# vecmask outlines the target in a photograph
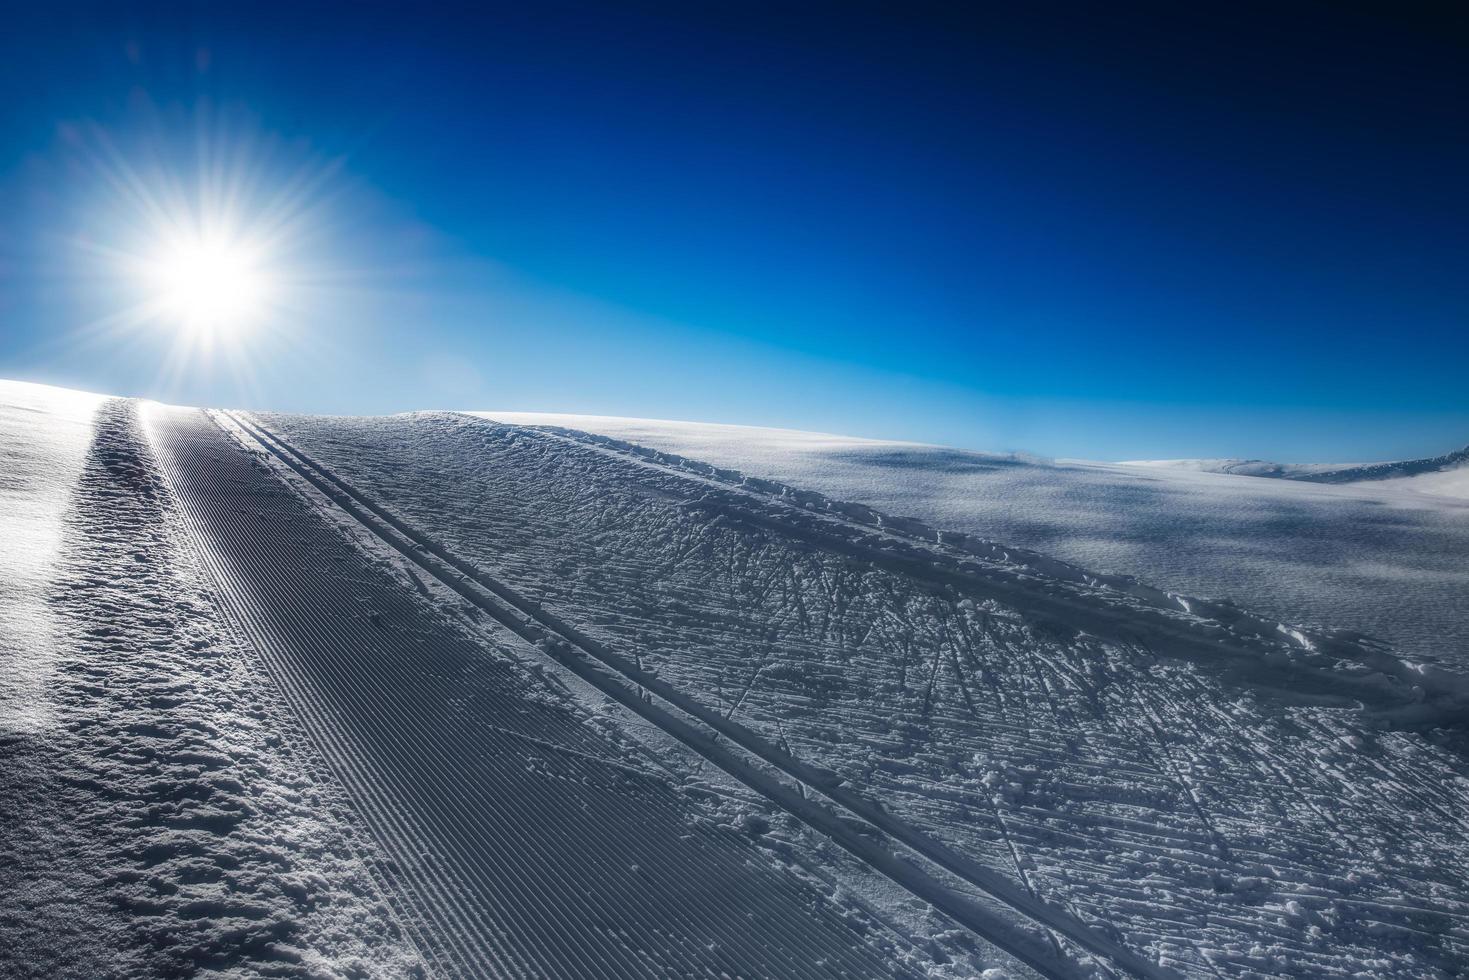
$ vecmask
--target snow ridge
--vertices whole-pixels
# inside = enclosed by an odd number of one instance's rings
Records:
[[[1460,450],[1425,459],[1356,465],[1322,472],[1312,472],[1293,474],[1289,478],[1310,482],[1339,483],[1388,480],[1450,470],[1469,464],[1469,445]]]
[[[963,534],[938,530],[916,519],[887,515],[864,505],[832,500],[824,495],[605,436],[553,426],[527,427],[707,480],[713,484],[759,495],[864,531],[856,540],[880,551],[893,552],[893,541],[914,543],[941,565],[977,570],[965,560],[974,557],[1029,578],[1075,586],[1079,595],[1133,612],[1160,612],[1161,651],[1177,645],[1177,626],[1194,627],[1218,647],[1226,640],[1240,654],[1257,658],[1261,668],[1293,674],[1363,700],[1376,723],[1417,727],[1469,724],[1469,676],[1434,663],[1397,658],[1386,644],[1358,632],[1292,625],[1254,615],[1231,602],[1182,595],[1144,584],[1132,575],[1098,574],[1044,555]]]
[[[1469,464],[1469,445],[1462,449],[1428,458],[1372,463],[1344,464],[1294,464],[1251,459],[1185,459],[1125,461],[1122,465],[1175,469],[1329,484],[1342,484],[1393,480],[1453,470]]]

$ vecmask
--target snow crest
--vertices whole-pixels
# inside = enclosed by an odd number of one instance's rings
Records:
[[[777,499],[794,507],[880,532],[883,536],[910,540],[938,557],[974,556],[1026,576],[1075,586],[1104,602],[1161,612],[1170,620],[1180,613],[1217,639],[1227,635],[1268,665],[1327,683],[1342,682],[1367,703],[1380,723],[1425,726],[1469,724],[1469,674],[1429,661],[1397,657],[1387,644],[1356,631],[1295,625],[1256,615],[1229,601],[1183,595],[1142,583],[1135,576],[1097,573],[1030,550],[1003,545],[963,533],[942,531],[916,519],[885,514],[865,505],[832,500],[825,495],[601,435],[552,426],[536,428],[581,443],[607,448],[674,470]],[[1166,652],[1169,642],[1159,637],[1160,648]],[[891,548],[886,542],[876,541],[878,549]]]

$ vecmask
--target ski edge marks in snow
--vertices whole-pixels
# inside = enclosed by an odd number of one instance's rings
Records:
[[[708,709],[662,680],[643,671],[448,550],[368,498],[242,411],[220,413],[390,546],[533,645],[543,656],[566,668],[854,855],[877,871],[1047,977],[1072,978],[1080,972],[1075,962],[1057,956],[1052,945],[1007,916],[955,891],[913,861],[915,857],[964,880],[1028,922],[1053,931],[1130,975],[1161,979],[1172,975],[1066,912],[1030,896],[1001,876],[893,817],[829,772],[801,762],[765,742],[758,734]],[[720,735],[828,800],[851,816],[845,818],[793,789],[717,740]],[[903,847],[901,854],[882,848],[848,825],[853,818]],[[659,702],[643,699],[638,689],[653,693]]]

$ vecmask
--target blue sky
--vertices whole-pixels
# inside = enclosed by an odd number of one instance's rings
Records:
[[[69,5],[12,11],[0,51],[0,214],[0,375],[182,402],[353,414],[431,407],[516,408],[766,424],[1091,458],[1230,455],[1303,460],[1377,459],[1438,453],[1469,442],[1466,45],[1453,25],[1317,8],[1026,5],[1025,12],[898,5],[532,5],[536,8],[291,5]],[[243,209],[291,208],[290,234],[270,260],[289,284],[290,307],[225,351],[181,353],[169,325],[113,323],[131,295],[106,258],[143,236],[128,179],[185,208],[222,175],[240,180]]]

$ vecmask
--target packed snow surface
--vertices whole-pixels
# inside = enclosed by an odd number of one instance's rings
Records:
[[[1136,628],[1076,630],[1059,581],[943,560],[944,551],[872,535],[860,510],[812,509],[732,476],[592,440],[465,417],[428,414],[367,421],[260,416],[264,425],[451,551],[635,661],[639,669],[875,799],[896,820],[936,838],[1083,924],[1115,934],[1161,967],[1191,975],[1427,975],[1453,973],[1465,965],[1469,780],[1455,737],[1383,729],[1300,674],[1270,679],[1276,653],[1234,670],[1204,649],[1196,658],[1174,644],[1186,631],[1225,642],[1218,623],[1151,620],[1137,610]]]
[[[6,614],[29,609],[27,631],[6,630],[0,660],[0,977],[175,976],[214,971],[235,975],[406,974],[419,958],[388,915],[358,863],[376,849],[358,833],[342,797],[253,657],[236,646],[207,592],[210,587],[163,479],[136,404],[65,393],[5,388],[0,418],[7,454],[7,506],[0,514],[0,538],[4,538]],[[16,575],[14,541],[29,548],[27,569],[44,573]]]
[[[512,424],[452,412],[358,419],[179,409],[25,385],[0,385],[0,880],[0,976],[645,977],[1454,977],[1469,971],[1469,681],[1380,629],[1387,643],[1355,633],[1321,559],[1376,550],[1379,566],[1408,562],[1407,534],[1443,570],[1464,557],[1455,502],[1396,485],[1452,470],[1406,474],[1375,488],[1153,468],[1048,462],[806,433],[544,416]],[[1112,534],[1132,564],[1120,576],[1077,557]],[[1408,601],[1381,567],[1364,606]],[[1249,582],[1267,602],[1187,582]],[[1246,574],[1224,580],[1207,562],[1242,562]],[[1303,599],[1278,594],[1295,565]]]
[[[1469,663],[1469,500],[1442,495],[1469,489],[1469,469],[1460,468],[1391,480],[1335,485],[1193,471],[1204,463],[1190,460],[1165,468],[977,453],[932,446],[775,429],[578,415],[490,412],[478,414],[517,424],[555,426],[591,432],[741,471],[1009,545],[1030,548],[1096,571],[1129,573],[1155,585],[1193,595],[1226,598],[1285,621],[1354,629],[1379,637],[1405,653]]]
[[[863,938],[838,904],[768,860],[749,837],[711,819],[706,807],[681,795],[649,757],[520,664],[534,654],[503,634],[469,632],[453,612],[423,601],[427,592],[398,580],[374,552],[352,553],[337,530],[209,416],[194,410],[160,411],[154,426],[164,464],[191,518],[222,543],[211,559],[220,580],[250,583],[225,600],[386,852],[379,883],[435,975],[612,978],[741,974],[798,978],[909,976],[909,970],[872,935]]]

